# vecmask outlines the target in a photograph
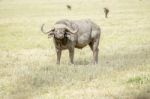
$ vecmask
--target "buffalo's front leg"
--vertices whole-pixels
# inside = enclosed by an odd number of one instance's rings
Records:
[[[74,48],[70,48],[69,51],[70,62],[73,64],[74,64]]]
[[[60,49],[56,49],[57,57],[57,64],[60,64],[61,52],[61,50]]]

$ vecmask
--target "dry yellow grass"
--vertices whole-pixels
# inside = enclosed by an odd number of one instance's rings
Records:
[[[63,0],[59,1],[53,0],[31,0],[33,1],[25,0],[0,0],[0,99],[149,99],[150,95],[150,12],[150,1],[146,0],[96,0],[86,1],[88,0]],[[75,65],[68,64],[69,58],[67,57],[69,52],[64,50],[61,61],[61,65],[55,65],[56,60],[55,49],[52,40],[49,40],[46,35],[43,35],[40,31],[41,24],[45,23],[51,27],[57,20],[66,18],[67,19],[81,19],[90,18],[101,27],[102,33],[99,48],[100,48],[99,59],[99,65],[90,65],[90,61],[92,58],[92,53],[89,47],[87,47],[81,50],[75,49]],[[107,19],[105,19],[103,9],[104,7],[108,7],[110,11]],[[67,4],[72,5],[72,10],[68,11],[66,7]]]

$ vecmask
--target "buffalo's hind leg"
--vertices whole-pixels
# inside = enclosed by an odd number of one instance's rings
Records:
[[[90,43],[89,45],[91,49],[93,52],[93,64],[97,64],[98,62],[98,58],[99,48],[98,47],[99,43],[99,39],[96,39],[96,40]]]
[[[98,59],[99,47],[98,49],[99,42],[100,41],[96,40],[93,45],[93,52],[94,62],[92,63],[97,64],[98,63]]]

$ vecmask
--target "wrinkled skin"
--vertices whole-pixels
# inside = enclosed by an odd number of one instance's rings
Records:
[[[56,22],[55,26],[62,24],[68,27],[69,27],[70,30],[69,30],[65,28],[60,26],[55,28],[48,32],[49,33],[48,35],[49,37],[53,36],[53,38],[56,50],[57,56],[57,64],[60,64],[60,61],[62,50],[68,49],[69,51],[70,62],[73,64],[74,62],[74,52],[75,48],[77,48],[81,49],[86,46],[89,45],[91,49],[93,52],[93,63],[96,64],[98,63],[98,56],[99,48],[98,48],[100,36],[100,30],[99,26],[94,23],[90,20],[78,20],[74,21],[70,20],[61,20]],[[73,32],[75,33],[72,33]]]

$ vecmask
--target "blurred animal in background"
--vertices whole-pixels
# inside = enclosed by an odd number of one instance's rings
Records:
[[[108,18],[109,9],[108,8],[104,8],[105,18]]]
[[[57,55],[57,64],[61,64],[60,63],[61,54],[62,50],[68,49],[69,51],[70,62],[73,64],[74,63],[73,58],[74,60],[74,49],[76,48],[81,49],[86,46],[89,45],[89,46],[93,52],[93,63],[96,64],[98,63],[98,54],[99,50],[98,45],[99,47],[100,31],[100,27],[96,24],[90,20],[89,19],[83,20],[70,20],[64,19],[56,22],[52,28],[47,31],[44,31],[44,24],[42,25],[41,30],[44,33],[48,34],[48,38],[53,37],[53,39]],[[89,53],[88,51],[87,53]]]
[[[66,5],[67,9],[70,10],[72,9],[71,5]]]

